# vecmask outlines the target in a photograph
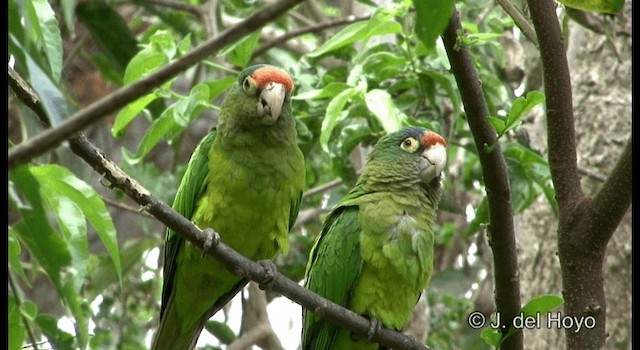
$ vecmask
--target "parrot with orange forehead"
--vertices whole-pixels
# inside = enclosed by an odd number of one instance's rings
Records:
[[[298,146],[295,123],[290,100],[294,84],[292,77],[283,69],[270,65],[254,65],[243,70],[222,103],[217,126],[201,140],[191,157],[173,203],[173,208],[202,229],[210,228],[219,234],[221,241],[252,260],[273,259],[279,253],[286,253],[289,248],[288,234],[297,217],[305,178],[304,156]],[[193,349],[206,321],[220,309],[247,284],[247,280],[230,272],[222,263],[212,257],[204,256],[202,251],[169,228],[165,246],[162,300],[159,325],[152,344],[152,349],[182,350]]]
[[[320,235],[311,251],[307,267],[305,287],[318,294],[371,320],[374,331],[376,324],[401,332],[411,318],[413,309],[422,291],[427,287],[433,270],[434,228],[439,202],[442,194],[441,177],[447,160],[445,139],[436,133],[420,127],[407,127],[382,137],[374,147],[354,188],[338,203],[325,220]],[[324,319],[311,310],[303,309],[302,350],[377,350],[383,347]]]

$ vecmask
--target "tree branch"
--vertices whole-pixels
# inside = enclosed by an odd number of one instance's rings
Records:
[[[506,13],[513,19],[515,24],[526,37],[538,48],[538,39],[536,34],[533,28],[526,18],[523,15],[518,8],[515,7],[513,3],[509,0],[496,0]]]
[[[538,36],[543,75],[544,87],[546,97],[548,158],[560,214],[560,221],[574,209],[574,204],[584,195],[582,190],[578,173],[572,100],[572,90],[569,71],[561,29],[555,11],[555,2],[548,0],[527,0],[535,29]]]
[[[49,150],[82,129],[133,101],[209,56],[214,54],[227,45],[260,28],[265,24],[275,19],[304,0],[282,0],[266,6],[236,25],[226,30],[217,37],[209,40],[200,45],[176,61],[127,86],[123,87],[93,103],[84,109],[76,113],[54,128],[49,129],[18,145],[9,150],[8,159],[8,169],[26,163],[31,159]]]
[[[194,5],[189,4],[185,2],[170,0],[138,0],[149,4],[161,6],[178,10],[188,12],[202,20],[203,14],[200,8]]]
[[[272,48],[294,38],[305,34],[318,32],[330,28],[358,22],[364,20],[368,20],[370,16],[362,17],[347,18],[329,22],[317,24],[292,31],[290,31],[283,35],[262,45],[256,49],[252,55],[252,60],[260,56]]]
[[[488,112],[479,77],[468,49],[457,45],[458,34],[462,29],[459,13],[455,10],[451,19],[442,36],[445,48],[461,95],[468,121],[475,143],[481,166],[489,204],[490,232],[489,240],[494,256],[496,297],[496,305],[504,327],[503,334],[505,334],[521,307],[517,253],[515,242],[510,187],[505,160],[494,129],[488,122]],[[517,332],[503,343],[504,349],[522,349],[522,332]]]
[[[592,211],[596,216],[594,219],[594,224],[590,235],[598,245],[606,246],[611,237],[631,204],[632,198],[631,190],[632,186],[632,142],[630,137],[625,148],[614,169],[591,202],[592,207]]]

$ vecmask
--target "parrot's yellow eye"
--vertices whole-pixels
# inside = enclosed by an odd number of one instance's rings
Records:
[[[252,84],[250,80],[251,79],[250,77],[246,77],[243,82],[243,89],[248,92],[252,86]]]
[[[401,146],[400,144],[401,149],[405,151],[410,153],[414,153],[419,147],[419,143],[416,139],[412,137],[408,137],[402,141]]]

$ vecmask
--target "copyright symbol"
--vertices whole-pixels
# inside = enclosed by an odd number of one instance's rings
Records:
[[[474,329],[478,329],[482,328],[485,325],[486,319],[485,317],[481,312],[477,311],[470,314],[467,321],[468,321],[469,326]]]

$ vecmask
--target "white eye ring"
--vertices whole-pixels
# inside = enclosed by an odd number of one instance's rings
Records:
[[[401,144],[400,146],[402,150],[412,153],[416,151],[419,147],[419,143],[416,139],[412,137],[407,137],[409,138],[404,139]]]
[[[244,79],[243,84],[243,89],[246,91],[248,91],[251,87],[250,77],[248,77]]]

